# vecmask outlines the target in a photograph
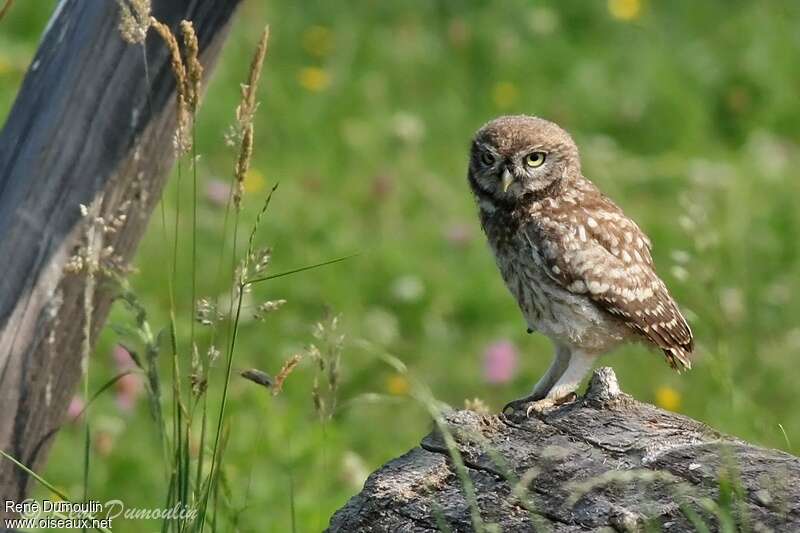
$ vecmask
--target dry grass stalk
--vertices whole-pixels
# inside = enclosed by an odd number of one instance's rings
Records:
[[[197,345],[193,343],[190,378],[191,390],[195,399],[197,399],[207,390],[207,372],[205,372],[199,356]]]
[[[120,10],[120,21],[118,27],[123,40],[132,44],[140,44],[145,41],[151,22],[151,5],[150,0],[117,0]]]
[[[272,392],[273,396],[278,395],[282,390],[283,385],[286,379],[298,365],[302,358],[301,354],[295,354],[285,361],[281,369],[275,378],[272,388]]]
[[[285,361],[276,377],[274,378],[265,372],[257,369],[247,369],[240,372],[242,377],[267,389],[271,390],[273,396],[277,396],[282,390],[284,382],[297,366],[303,357],[299,354],[295,354]]]
[[[242,95],[242,99],[236,111],[237,121],[242,125],[251,123],[257,106],[256,99],[257,89],[261,74],[263,63],[267,50],[267,46],[269,35],[269,26],[266,26],[263,32],[256,50],[251,62],[248,80],[247,84],[241,86]]]
[[[88,207],[81,206],[82,214],[87,220],[85,239],[84,271],[86,277],[83,294],[83,310],[84,314],[83,327],[81,370],[84,375],[88,372],[89,358],[91,350],[91,328],[94,309],[93,305],[98,271],[100,267],[100,260],[103,247],[103,219],[99,216],[102,205],[102,196],[98,196]]]
[[[239,155],[235,169],[235,183],[233,195],[233,202],[236,209],[240,209],[241,201],[244,190],[243,184],[246,173],[249,169],[252,153],[254,136],[253,119],[257,106],[256,97],[257,89],[261,74],[264,59],[266,55],[269,35],[269,26],[266,26],[263,32],[255,53],[252,59],[247,84],[243,84],[241,88],[242,95],[240,103],[236,110],[236,126],[229,142],[235,144],[238,137],[239,149]]]
[[[250,165],[253,148],[254,128],[252,123],[248,123],[245,127],[240,146],[238,158],[235,169],[235,186],[233,194],[233,202],[236,209],[239,210],[241,206],[241,201],[244,191],[244,180]]]
[[[190,134],[192,117],[192,111],[188,104],[192,101],[190,85],[186,66],[183,61],[177,39],[167,25],[152,17],[150,19],[151,25],[163,40],[170,53],[171,67],[176,80],[177,96],[177,129],[174,141],[175,149],[179,156],[188,152],[191,148],[192,139]]]
[[[186,85],[184,89],[188,106],[192,113],[196,113],[199,101],[199,97],[201,90],[201,83],[203,68],[199,60],[199,46],[197,36],[193,26],[192,22],[183,19],[180,24],[184,42],[184,49],[186,72]]]
[[[177,82],[179,94],[183,94],[186,86],[186,70],[181,55],[179,46],[177,40],[167,25],[159,21],[152,16],[150,20],[151,25],[154,29],[164,41],[170,53],[171,63],[172,70]]]
[[[187,153],[191,150],[192,146],[191,128],[192,122],[192,115],[189,109],[188,104],[183,94],[178,93],[178,113],[177,128],[173,142],[176,151],[179,156]]]
[[[312,398],[317,414],[323,422],[331,419],[336,410],[338,388],[340,376],[340,363],[344,340],[344,335],[338,332],[339,316],[330,316],[316,324],[313,331],[313,335],[320,345],[310,344],[305,354],[318,365],[312,388]]]

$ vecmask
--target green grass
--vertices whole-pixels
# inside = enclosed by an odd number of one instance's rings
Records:
[[[259,97],[254,168],[240,223],[248,232],[270,186],[281,182],[259,234],[274,249],[272,273],[353,253],[361,254],[343,263],[258,284],[255,299],[284,298],[289,302],[264,323],[244,323],[238,335],[234,369],[256,367],[275,374],[285,359],[313,341],[312,327],[329,309],[340,316],[344,334],[338,413],[322,427],[310,399],[315,370],[308,359],[289,377],[282,395],[274,398],[234,375],[227,404],[230,433],[224,461],[225,491],[242,531],[290,531],[289,475],[291,471],[298,531],[322,530],[332,512],[358,490],[363,474],[415,445],[432,424],[426,410],[408,397],[378,403],[351,401],[366,393],[398,391],[403,380],[359,341],[366,339],[401,359],[438,399],[457,405],[477,396],[494,408],[526,392],[549,364],[552,349],[544,338],[526,335],[523,320],[500,279],[481,233],[465,178],[468,141],[473,131],[493,115],[526,112],[554,119],[573,133],[582,150],[584,172],[634,217],[652,238],[657,267],[691,320],[699,346],[694,370],[678,377],[658,356],[637,345],[605,358],[617,371],[623,390],[644,401],[656,401],[659,387],[677,391],[681,412],[747,440],[797,453],[800,440],[800,398],[795,392],[800,373],[800,180],[800,120],[799,5],[795,2],[647,2],[635,21],[615,20],[603,2],[378,2],[363,0],[346,9],[329,2],[244,2],[197,119],[200,191],[211,178],[231,180],[234,154],[223,142],[261,27],[271,23],[272,34]],[[95,447],[88,488],[96,499],[120,498],[133,507],[160,507],[166,489],[160,441],[143,397],[132,415],[120,412],[107,392],[92,407],[92,432],[112,445]],[[52,6],[53,2],[16,2],[0,27],[0,116],[6,116]],[[158,331],[169,324],[168,257],[157,212],[135,262],[139,270],[130,279]],[[198,206],[197,295],[213,297],[226,290],[216,276],[224,210],[203,199]],[[82,491],[82,427],[74,424],[60,433],[43,476],[74,498]],[[187,346],[191,319],[191,209],[182,208],[177,286],[179,346]],[[499,338],[513,341],[521,353],[521,369],[512,382],[498,387],[484,382],[481,358],[485,346]],[[107,327],[92,363],[92,391],[116,373],[108,354],[117,338]],[[166,196],[167,221],[175,216],[174,180]],[[191,204],[191,180],[183,176],[183,207]],[[120,522],[114,531],[139,531],[142,524]],[[455,243],[446,236],[455,229],[467,233],[464,242]],[[123,322],[128,316],[117,307],[110,321]],[[223,360],[212,374],[222,380]],[[208,405],[219,405],[214,390]]]

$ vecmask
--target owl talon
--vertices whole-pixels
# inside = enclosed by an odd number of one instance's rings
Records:
[[[543,414],[548,411],[574,402],[577,400],[577,395],[575,392],[571,392],[565,396],[558,398],[553,398],[549,397],[538,401],[535,401],[529,404],[526,410],[526,415],[529,419],[532,413]]]
[[[533,413],[538,414],[542,414],[556,405],[554,400],[550,398],[546,398],[541,400],[533,402],[529,404],[526,410],[526,417],[530,418]]]
[[[526,417],[530,418],[532,414],[542,414],[554,408],[559,407],[575,402],[578,398],[576,392],[572,392],[560,398],[548,398],[540,399],[530,396],[509,402],[503,408],[502,413],[507,414],[511,414],[525,407]]]
[[[522,410],[524,406],[533,402],[540,400],[540,398],[537,398],[531,395],[509,402],[504,406],[501,412],[504,414],[512,414],[518,410]]]

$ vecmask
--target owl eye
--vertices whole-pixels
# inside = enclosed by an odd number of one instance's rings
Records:
[[[481,161],[484,165],[489,166],[495,163],[495,159],[494,155],[489,152],[483,152],[481,155]]]
[[[537,152],[532,152],[525,156],[524,162],[528,167],[535,168],[541,166],[545,162],[546,156],[545,152],[535,151]]]

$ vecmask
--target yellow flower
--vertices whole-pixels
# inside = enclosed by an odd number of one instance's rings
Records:
[[[264,187],[265,183],[265,179],[262,173],[258,169],[252,168],[246,173],[243,184],[245,192],[250,193],[260,192]]]
[[[492,88],[492,94],[495,105],[499,108],[509,108],[517,101],[519,94],[518,88],[513,84],[509,82],[499,82]]]
[[[408,394],[410,387],[409,383],[405,376],[401,374],[393,374],[386,379],[386,388],[389,393],[396,396],[403,396]]]
[[[302,42],[303,46],[308,53],[317,57],[325,57],[333,50],[333,35],[329,28],[322,26],[311,26],[302,33]]]
[[[300,70],[298,74],[298,81],[302,87],[312,92],[320,92],[326,89],[330,84],[330,76],[326,71],[318,67],[305,67]]]
[[[642,8],[642,4],[641,0],[608,0],[608,9],[613,18],[624,21],[631,21],[637,19],[641,14]]]
[[[657,389],[655,394],[656,400],[656,404],[662,408],[671,411],[676,411],[680,408],[681,402],[681,396],[679,392],[668,386],[662,386]]]

